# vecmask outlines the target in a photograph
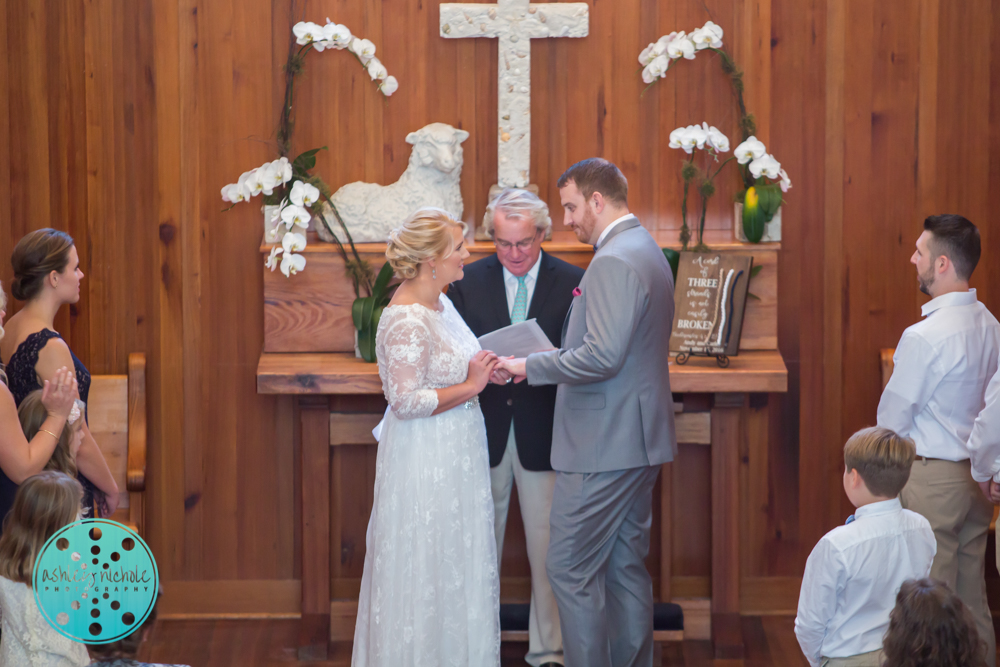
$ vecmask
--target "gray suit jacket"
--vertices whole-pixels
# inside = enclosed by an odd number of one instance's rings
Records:
[[[674,309],[673,282],[670,266],[658,245],[634,216],[613,228],[597,251],[579,286],[582,293],[574,299],[564,326],[563,349],[533,354],[527,358],[527,380],[531,385],[558,384],[551,456],[552,468],[565,472],[604,472],[662,464],[673,460],[676,448],[673,406],[668,374],[669,344]]]

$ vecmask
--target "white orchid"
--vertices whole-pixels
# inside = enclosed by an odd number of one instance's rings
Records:
[[[306,263],[306,258],[298,254],[285,253],[280,265],[280,270],[286,277],[290,277],[303,270],[304,270]]]
[[[307,243],[306,238],[303,234],[293,232],[289,232],[284,235],[282,239],[282,247],[285,253],[299,252],[306,248]]]
[[[301,181],[296,181],[293,185],[289,197],[291,203],[297,206],[304,207],[310,207],[318,201],[320,194],[318,188],[308,183]]]
[[[709,20],[703,27],[695,30],[689,37],[697,50],[701,50],[707,48],[722,48],[722,41],[723,31],[721,27]]]
[[[281,220],[290,228],[297,226],[307,228],[311,218],[310,212],[303,207],[292,204],[284,208],[281,213]]]
[[[315,23],[309,22],[299,22],[293,26],[293,33],[297,39],[296,43],[300,45],[304,45],[324,39],[323,28]],[[318,50],[322,50],[320,47]]]
[[[273,272],[278,266],[278,262],[277,258],[283,251],[283,247],[273,246],[268,257],[265,261],[265,267],[269,269]]]
[[[718,153],[724,153],[729,151],[730,147],[730,142],[727,136],[714,126],[710,126],[706,123],[703,123],[703,128],[707,134],[707,144]]]
[[[252,197],[262,193],[263,189],[263,183],[260,178],[260,168],[250,171],[249,175],[245,182],[245,186],[251,198]]]
[[[695,58],[696,51],[695,46],[689,37],[682,30],[667,46],[666,53],[672,59],[676,59],[683,58],[691,60]]]
[[[373,57],[368,61],[366,69],[369,75],[372,80],[383,80],[388,77],[388,71],[377,58]]]
[[[387,97],[392,95],[398,88],[398,81],[393,75],[388,75],[379,87],[380,92]]]
[[[655,58],[666,54],[667,45],[676,37],[677,33],[671,33],[662,37],[654,43],[650,43],[640,54],[639,59],[640,64],[644,67],[648,66]]]
[[[376,49],[375,45],[370,40],[364,39],[354,38],[351,43],[349,48],[361,61],[363,65],[366,65],[374,56]]]
[[[784,194],[793,187],[789,177],[787,173],[784,169],[779,169],[780,184],[780,188]]]
[[[765,154],[764,156],[754,159],[749,165],[750,172],[755,179],[764,176],[771,179],[776,179],[780,177],[781,165],[771,154]]]
[[[739,164],[746,164],[751,161],[763,157],[766,153],[766,148],[764,144],[758,140],[755,136],[751,136],[743,142],[737,146],[734,153]]]
[[[235,203],[246,201],[248,198],[243,188],[237,183],[233,183],[223,187],[221,192],[223,201]]]
[[[281,157],[281,158],[270,163],[280,176],[281,180],[281,184],[284,184],[291,180],[293,172],[292,166],[287,157]]]
[[[666,55],[659,55],[650,62],[644,69],[642,73],[643,82],[648,84],[653,83],[656,79],[664,76],[669,66],[670,61]]]
[[[344,25],[336,24],[328,21],[327,25],[323,29],[323,35],[327,42],[333,47],[337,49],[343,49],[351,44],[353,37],[349,29]]]

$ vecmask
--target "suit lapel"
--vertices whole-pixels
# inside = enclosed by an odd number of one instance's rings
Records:
[[[487,293],[497,326],[496,328],[502,328],[511,325],[502,266],[494,254],[490,259],[491,264],[488,268],[487,277]]]
[[[553,286],[554,281],[552,273],[555,267],[548,254],[542,251],[539,269],[536,279],[532,298],[526,318],[528,319],[537,318],[538,313],[542,311],[546,299]]]

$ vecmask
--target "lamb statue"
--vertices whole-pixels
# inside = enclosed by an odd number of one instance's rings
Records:
[[[406,141],[413,146],[408,166],[397,182],[387,185],[359,182],[348,183],[335,192],[331,198],[355,242],[383,242],[387,240],[389,232],[400,225],[413,211],[424,206],[435,206],[444,209],[456,219],[461,220],[463,204],[460,188],[460,179],[463,162],[463,151],[461,144],[469,137],[469,133],[444,123],[432,123],[407,135]],[[332,212],[324,214],[329,225],[344,242],[341,230]],[[334,241],[323,225],[318,225],[319,237],[328,242]]]

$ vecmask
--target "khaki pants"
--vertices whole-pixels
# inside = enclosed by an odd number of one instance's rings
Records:
[[[900,497],[903,507],[916,512],[928,519],[937,540],[937,551],[931,570],[931,577],[943,581],[957,594],[973,615],[980,637],[987,645],[987,663],[992,667],[996,666],[996,643],[992,620],[986,597],[985,572],[985,553],[988,529],[992,516],[992,505],[983,495],[970,474],[970,461],[955,462],[923,459],[919,456],[914,462],[909,480]]]
[[[821,658],[820,667],[881,667],[881,663],[883,656],[882,650],[877,650],[871,652],[848,657],[830,658],[825,657]]]
[[[495,514],[495,531],[497,546],[498,570],[501,562],[512,487],[516,482],[524,527],[531,578],[531,594],[529,616],[529,652],[524,659],[528,664],[536,667],[547,662],[564,663],[563,644],[557,603],[547,576],[545,562],[549,547],[550,527],[549,521],[556,475],[555,471],[529,471],[522,468],[516,448],[512,423],[505,452],[499,465],[490,471]]]

